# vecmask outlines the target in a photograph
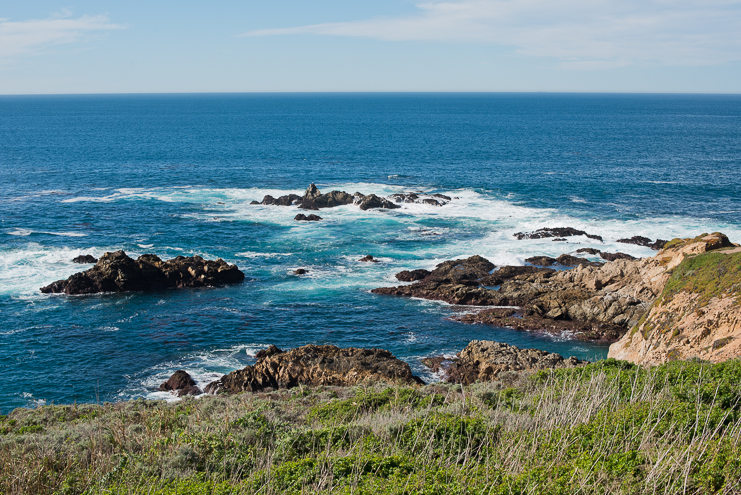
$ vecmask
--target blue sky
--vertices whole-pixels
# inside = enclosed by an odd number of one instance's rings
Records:
[[[741,93],[741,1],[723,0],[421,0],[374,0],[370,2],[327,0],[298,0],[194,2],[162,0],[114,2],[102,0],[61,3],[52,1],[4,2],[0,3],[0,94],[81,93],[334,91],[548,91]]]

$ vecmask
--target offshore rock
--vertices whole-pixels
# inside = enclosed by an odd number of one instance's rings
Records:
[[[381,208],[388,209],[396,209],[401,207],[385,198],[382,198],[374,194],[370,194],[361,198],[358,204],[360,209],[364,210]]]
[[[530,239],[553,238],[551,237],[560,238],[583,235],[589,238],[601,241],[603,241],[601,236],[589,234],[587,232],[570,227],[559,227],[555,228],[542,228],[535,231],[527,233],[519,232],[513,235],[519,240]]]
[[[168,380],[160,385],[159,390],[162,391],[169,391],[174,393],[179,397],[187,395],[198,395],[203,392],[198,388],[196,383],[190,375],[185,370],[177,370]]]
[[[400,281],[406,282],[410,282],[420,280],[430,275],[430,271],[422,269],[417,269],[415,270],[405,270],[396,274],[395,277]]]
[[[610,346],[608,356],[644,365],[653,365],[675,360],[684,360],[694,358],[715,362],[741,357],[741,258],[741,248],[733,244],[722,233],[702,234],[694,239],[676,239],[666,244],[665,249],[655,256],[667,269],[667,280],[660,295],[648,312],[620,341]]]
[[[311,183],[306,190],[303,196],[303,199],[313,199],[318,197],[321,196],[321,193],[315,185],[314,183]]]
[[[263,200],[260,204],[266,205],[289,206],[300,200],[302,198],[299,196],[294,194],[290,194],[275,198],[270,195],[266,195]]]
[[[299,221],[319,221],[323,218],[319,216],[314,214],[307,215],[303,214],[299,214],[294,217],[294,220]]]
[[[303,275],[309,272],[308,271],[308,270],[301,268],[294,270],[293,274],[294,273],[296,275]]]
[[[426,364],[441,367],[446,381],[468,385],[478,381],[490,381],[495,379],[503,372],[533,371],[546,369],[569,368],[583,365],[588,363],[573,357],[565,359],[560,355],[535,349],[522,349],[508,344],[491,341],[473,340],[459,353],[457,358],[448,363],[432,358]]]
[[[367,255],[357,260],[360,262],[367,262],[378,263],[379,261],[375,259],[374,258],[372,255]]]
[[[147,291],[174,288],[213,286],[241,282],[246,277],[235,265],[231,265],[220,259],[215,261],[205,260],[199,256],[189,257],[180,256],[164,262],[154,254],[146,254],[133,261],[123,250],[110,253],[105,253],[91,269],[73,275],[65,280],[60,280],[40,289],[42,293],[90,294],[104,292]]]
[[[93,256],[91,255],[81,255],[72,259],[72,262],[80,264],[92,264],[97,263],[98,260]]]
[[[650,248],[657,251],[663,249],[668,242],[669,241],[658,239],[652,242],[651,239],[641,236],[634,236],[626,239],[619,239],[615,242],[637,245]]]
[[[226,375],[206,387],[206,392],[211,394],[222,393],[258,392],[268,389],[280,389],[291,388],[299,385],[316,386],[351,386],[363,383],[385,382],[406,385],[423,384],[422,380],[413,375],[409,365],[397,359],[388,351],[380,349],[340,348],[330,345],[308,345],[284,352],[277,347],[264,354],[259,354],[257,363]]]

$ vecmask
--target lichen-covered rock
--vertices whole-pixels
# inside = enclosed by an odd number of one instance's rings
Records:
[[[164,262],[154,254],[146,254],[133,261],[123,250],[110,253],[105,253],[91,269],[73,275],[65,280],[60,280],[40,289],[42,293],[88,294],[106,292],[145,291],[175,288],[213,286],[241,282],[246,277],[235,265],[231,265],[220,259],[215,261],[203,259],[199,256],[189,257],[180,256]]]
[[[409,365],[397,359],[388,351],[380,349],[340,348],[330,345],[308,345],[287,351],[283,351],[273,346],[263,354],[258,354],[257,364],[230,373],[207,386],[205,391],[212,394],[221,393],[257,392],[269,389],[291,388],[299,385],[316,386],[352,386],[361,383],[383,382],[409,385],[422,384],[422,380],[413,375]]]
[[[466,348],[459,352],[456,359],[447,362],[433,359],[428,360],[425,364],[437,367],[443,371],[444,379],[449,382],[468,385],[477,381],[490,381],[496,379],[502,372],[515,372],[574,367],[587,363],[574,357],[564,359],[561,355],[535,349],[523,349],[504,343],[489,341],[474,340],[469,343]]]

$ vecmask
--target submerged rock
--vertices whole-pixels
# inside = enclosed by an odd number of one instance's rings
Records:
[[[65,280],[60,280],[40,289],[42,293],[90,294],[104,292],[146,291],[175,288],[213,286],[241,282],[246,277],[235,265],[231,265],[220,259],[215,261],[205,260],[199,256],[189,257],[180,256],[164,262],[154,254],[146,254],[133,261],[123,250],[104,254],[93,268],[73,275]]]
[[[406,385],[423,384],[422,380],[413,375],[409,365],[397,359],[388,351],[380,349],[340,348],[330,345],[308,345],[284,352],[273,345],[263,354],[258,353],[258,362],[254,365],[229,373],[206,387],[206,392],[212,394],[221,393],[258,392],[268,389],[292,388],[299,385],[314,386],[351,386],[363,383],[385,382]]]
[[[81,255],[74,258],[73,258],[72,262],[80,264],[92,264],[97,263],[98,259],[93,256],[88,254],[89,255]]]
[[[168,380],[160,385],[159,390],[162,391],[169,391],[176,394],[179,398],[186,395],[198,395],[203,392],[198,388],[196,383],[190,375],[185,370],[177,370]]]
[[[308,271],[308,270],[301,268],[294,270],[294,272],[293,273],[297,275],[303,275],[309,272]]]

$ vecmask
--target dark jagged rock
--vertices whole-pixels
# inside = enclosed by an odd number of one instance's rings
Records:
[[[289,206],[300,200],[302,198],[299,196],[294,194],[290,194],[275,198],[270,195],[266,195],[263,200],[260,204],[266,205]]]
[[[565,242],[568,240],[565,238],[555,238],[551,240],[554,242]]]
[[[293,273],[297,275],[302,275],[308,273],[308,270],[301,268],[294,270],[294,272]]]
[[[588,363],[573,357],[564,359],[561,355],[535,349],[521,349],[511,345],[499,342],[474,340],[464,349],[458,353],[458,357],[452,361],[438,358],[429,359],[429,363],[443,371],[447,382],[469,385],[478,381],[490,381],[496,379],[502,372],[518,372],[581,366]]]
[[[398,203],[412,203],[416,202],[419,198],[418,194],[413,193],[409,193],[405,194],[401,193],[396,193],[398,194],[393,194],[388,197]]]
[[[542,256],[527,258],[525,262],[540,266],[551,266],[557,264],[568,267],[579,266],[599,266],[601,263],[592,262],[586,259],[565,254],[561,254],[558,258],[554,258],[546,256]]]
[[[305,198],[298,207],[304,209],[313,209],[328,208],[345,205],[352,204],[354,203],[354,196],[342,191],[332,191],[329,193],[312,198]]]
[[[667,240],[658,239],[652,242],[651,239],[641,236],[632,236],[634,237],[623,239],[619,239],[615,242],[637,245],[650,248],[657,251],[663,249],[668,242]]]
[[[309,187],[306,190],[303,196],[303,199],[314,199],[322,195],[321,194],[321,193],[315,185],[314,183],[311,183]]]
[[[231,265],[220,259],[215,261],[205,260],[199,256],[189,257],[179,256],[166,262],[152,254],[145,254],[134,260],[121,251],[104,254],[93,268],[73,275],[65,280],[60,280],[40,289],[42,293],[88,294],[104,292],[144,291],[172,288],[215,286],[244,281],[244,274],[235,265]]]
[[[276,346],[271,344],[267,349],[260,350],[255,354],[255,358],[258,360],[271,356],[285,352]]]
[[[371,194],[363,197],[362,198],[359,203],[359,208],[362,210],[375,209],[379,208],[388,209],[396,209],[401,207],[385,198],[382,198],[374,194]]]
[[[420,280],[428,276],[431,272],[427,270],[421,269],[414,270],[405,270],[396,274],[395,276],[399,281],[406,282],[410,282]]]
[[[486,276],[497,267],[482,256],[475,255],[465,259],[461,259],[446,261],[437,265],[423,281],[427,282],[450,283],[454,284],[473,283]]]
[[[294,220],[299,221],[319,221],[323,218],[319,216],[314,214],[307,215],[303,214],[299,214],[294,217]]]
[[[500,285],[506,281],[521,276],[530,276],[534,274],[538,274],[542,277],[547,278],[556,271],[551,268],[544,268],[532,266],[504,266],[479,280],[479,284],[483,286],[496,286]]]
[[[252,200],[250,203],[250,205],[258,205],[262,203],[255,200]]]
[[[583,235],[589,238],[601,241],[603,240],[601,236],[589,234],[584,231],[569,227],[561,227],[557,228],[542,228],[535,231],[527,233],[520,232],[513,234],[518,240],[529,239],[534,239],[549,238],[553,237],[560,238]]]
[[[351,386],[363,383],[385,382],[408,385],[423,384],[422,380],[413,375],[409,365],[397,359],[389,351],[378,349],[340,348],[330,345],[308,345],[284,352],[276,348],[259,356],[256,364],[230,373],[206,386],[206,393],[221,393],[258,392],[268,389],[276,389],[291,388],[299,385],[314,386]]]
[[[581,248],[576,251],[578,253],[587,253],[593,255],[599,255],[603,259],[607,261],[613,261],[621,259],[630,260],[634,260],[638,259],[634,257],[625,253],[618,252],[616,253],[612,253],[604,252],[600,250],[593,248]]]
[[[360,262],[367,262],[378,263],[379,261],[375,259],[374,258],[372,255],[367,255],[357,260]]]
[[[203,392],[198,388],[196,383],[186,371],[182,370],[177,370],[168,380],[160,385],[159,390],[162,391],[169,391],[174,393],[179,397],[187,395],[198,395]]]
[[[447,201],[451,201],[452,200],[451,197],[438,193],[434,193],[436,194],[432,194],[432,196],[438,198],[443,199]]]
[[[72,261],[72,262],[80,264],[90,264],[97,263],[98,260],[95,257],[91,255],[82,255],[75,257]]]
[[[611,343],[617,341],[625,332],[625,328],[615,324],[596,321],[579,321],[557,318],[549,318],[533,314],[523,314],[520,310],[495,308],[473,313],[453,317],[455,321],[471,324],[484,324],[499,327],[505,327],[523,331],[540,332],[558,335],[567,334],[573,334],[577,340]],[[566,315],[562,312],[557,316],[562,317]]]
[[[600,255],[601,258],[607,261],[624,260],[636,260],[637,258],[625,253],[620,252],[614,253],[601,252]]]

